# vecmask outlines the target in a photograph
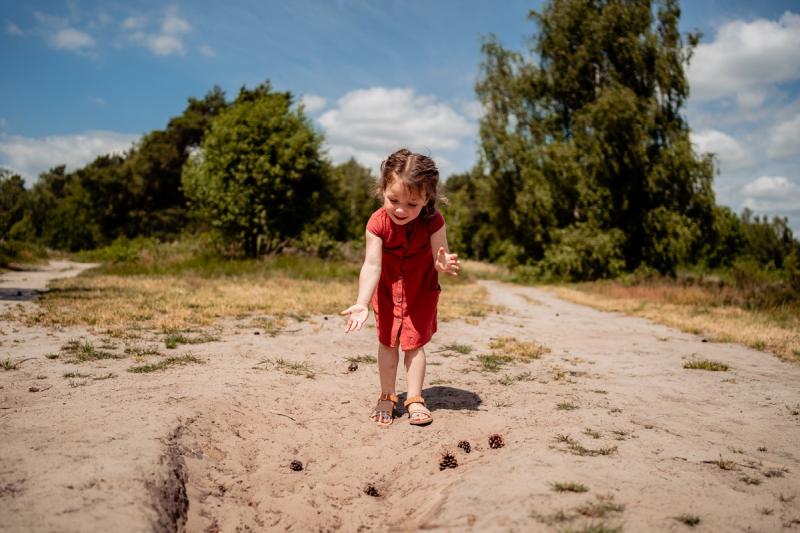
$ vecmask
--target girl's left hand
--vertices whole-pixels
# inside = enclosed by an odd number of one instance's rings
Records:
[[[457,254],[452,254],[446,253],[444,247],[440,247],[437,254],[434,266],[439,271],[454,276],[458,275],[460,268],[460,262]]]

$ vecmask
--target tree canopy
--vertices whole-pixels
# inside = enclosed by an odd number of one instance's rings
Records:
[[[676,1],[653,2],[640,0],[555,0],[529,15],[537,27],[527,54],[506,49],[493,36],[484,41],[481,73],[475,88],[486,112],[480,123],[480,162],[469,178],[474,184],[458,183],[457,190],[472,188],[480,209],[468,218],[482,218],[492,227],[479,239],[464,244],[476,255],[517,264],[534,264],[545,271],[576,278],[607,276],[645,264],[667,273],[696,254],[702,243],[701,236],[712,232],[714,203],[712,160],[694,154],[682,109],[689,92],[684,71],[698,38],[692,34],[685,41],[678,30],[680,10]]]
[[[322,137],[314,129],[300,108],[292,108],[291,93],[273,91],[268,82],[251,91],[242,89],[235,103],[224,111],[214,120],[197,153],[186,162],[183,172],[183,188],[192,206],[203,219],[240,244],[248,256],[279,248],[286,240],[299,235],[307,224],[317,220],[326,190],[326,163],[321,154]]]

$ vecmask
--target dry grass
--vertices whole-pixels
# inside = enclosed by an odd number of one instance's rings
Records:
[[[557,492],[567,492],[580,493],[587,492],[589,489],[584,485],[579,483],[571,482],[552,482],[551,487]]]
[[[221,318],[308,316],[312,314],[333,315],[352,304],[357,294],[357,278],[347,281],[339,279],[318,280],[293,278],[282,274],[263,273],[213,277],[182,273],[181,274],[120,276],[107,274],[87,275],[52,282],[51,291],[41,296],[39,309],[21,318],[26,324],[56,327],[82,325],[105,327],[112,336],[117,332],[123,335],[134,324],[141,329],[173,331],[194,327],[209,326]],[[475,282],[463,281],[446,284],[438,307],[441,320],[482,317],[503,309],[486,304],[488,292]],[[13,320],[21,317],[7,316]]]
[[[180,356],[166,358],[154,364],[148,364],[130,367],[127,372],[136,373],[149,373],[165,369],[172,366],[185,365],[191,363],[204,363],[204,361],[190,354]]]
[[[730,368],[726,364],[719,362],[711,360],[694,360],[696,361],[691,361],[684,364],[682,368],[689,369],[696,369],[712,371],[726,371]]]
[[[510,356],[517,360],[525,362],[541,358],[542,355],[550,352],[549,348],[534,342],[526,341],[519,341],[513,337],[499,337],[491,341],[489,345],[490,349],[497,355],[505,355]]]
[[[441,276],[443,289],[438,306],[438,318],[443,321],[463,318],[476,319],[484,318],[490,314],[505,312],[505,307],[487,304],[488,292],[486,288],[479,285],[473,281],[443,279],[447,276]],[[351,289],[352,294],[350,298],[355,299],[355,290]]]
[[[282,358],[278,358],[274,360],[266,359],[258,363],[255,368],[260,369],[273,368],[281,371],[289,375],[301,376],[310,379],[315,379],[316,373],[309,362],[296,362],[288,361]],[[265,365],[262,367],[259,365]]]
[[[606,311],[613,311],[641,317],[691,333],[704,335],[715,341],[740,343],[756,349],[770,351],[785,359],[797,361],[800,353],[800,313],[794,313],[789,310],[768,310],[749,309],[726,303],[722,296],[712,289],[698,286],[681,286],[665,283],[652,285],[628,286],[612,282],[581,283],[568,287],[546,287],[558,296],[573,302]]]

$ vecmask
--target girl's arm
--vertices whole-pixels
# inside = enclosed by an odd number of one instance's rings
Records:
[[[457,277],[460,268],[460,262],[457,255],[448,253],[448,248],[446,234],[446,226],[444,225],[438,230],[432,234],[430,239],[432,252],[434,257],[434,266],[437,271],[446,273]]]
[[[359,290],[356,304],[341,312],[340,314],[348,317],[346,328],[346,332],[359,330],[368,318],[368,306],[381,275],[381,265],[383,249],[383,244],[381,239],[367,230],[366,235],[366,246],[365,259],[360,272],[359,281]]]

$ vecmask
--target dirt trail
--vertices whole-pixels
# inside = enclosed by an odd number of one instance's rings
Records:
[[[165,355],[193,354],[206,362],[147,374],[125,372],[134,362],[129,358],[73,364],[45,358],[69,340],[84,337],[99,345],[107,341],[99,332],[81,328],[53,331],[0,322],[0,360],[31,358],[14,371],[0,371],[0,531],[111,531],[185,530],[189,531],[330,530],[397,530],[552,531],[601,523],[631,531],[686,529],[675,517],[686,513],[702,519],[695,531],[777,530],[800,526],[800,414],[800,367],[738,345],[714,343],[642,320],[597,311],[564,302],[541,290],[486,282],[493,301],[508,310],[473,325],[460,321],[443,323],[429,348],[426,396],[436,421],[427,428],[411,427],[404,417],[385,430],[366,420],[378,393],[376,364],[363,363],[352,373],[345,358],[375,353],[374,328],[344,336],[340,318],[318,316],[286,327],[291,331],[273,337],[233,320],[221,324],[220,341],[167,350],[156,332],[137,339],[115,339],[113,350],[158,344]],[[531,363],[509,365],[495,373],[480,372],[474,355],[489,353],[489,340],[500,335],[544,343],[552,351]],[[685,369],[684,362],[705,357],[731,365],[727,373]],[[439,459],[444,448],[454,451],[459,467],[440,471]],[[555,492],[552,483],[580,482],[588,493]],[[287,363],[305,363],[315,377],[287,374]],[[468,356],[442,349],[455,342],[475,348]],[[496,432],[504,437],[505,447],[490,450],[486,438]],[[470,455],[455,446],[462,439],[473,444]],[[295,458],[305,465],[300,473],[288,468]],[[373,484],[381,497],[365,495],[366,484]],[[80,372],[88,377],[64,378],[66,372]]]

